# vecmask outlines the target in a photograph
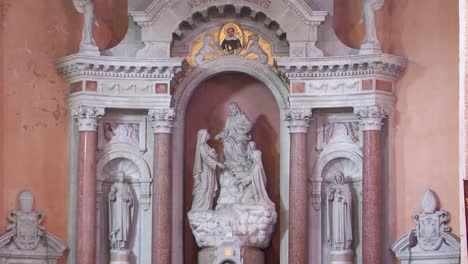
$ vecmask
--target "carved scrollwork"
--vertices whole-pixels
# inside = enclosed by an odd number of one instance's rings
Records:
[[[149,115],[153,124],[152,125],[155,134],[160,133],[172,133],[172,131],[176,117],[175,111],[172,107],[168,109],[157,109],[151,110],[149,111]]]
[[[354,114],[358,116],[360,119],[360,124],[361,126],[364,131],[369,130],[380,130],[381,128],[383,119],[388,115],[388,111],[382,107],[380,106],[375,105],[373,106],[359,107],[354,109]]]
[[[98,122],[98,118],[100,118],[104,115],[105,111],[104,108],[87,106],[79,106],[73,110],[72,114],[76,120],[77,118],[79,131],[97,131]]]
[[[307,133],[308,127],[309,127],[309,123],[312,117],[312,113],[310,109],[288,109],[286,112],[286,116],[285,121],[289,122],[288,123],[288,128],[290,129],[290,133]]]

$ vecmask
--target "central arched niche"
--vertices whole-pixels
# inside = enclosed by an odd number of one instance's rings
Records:
[[[258,148],[262,153],[262,158],[267,178],[267,191],[271,199],[275,203],[278,214],[280,209],[280,112],[277,102],[270,90],[265,84],[245,73],[231,72],[225,72],[203,81],[196,89],[190,98],[185,115],[184,152],[184,239],[184,264],[197,264],[198,249],[187,220],[187,212],[191,209],[192,201],[193,176],[192,176],[196,143],[197,131],[204,128],[208,129],[212,138],[223,129],[227,115],[227,107],[230,102],[235,101],[253,123],[252,138],[256,143]],[[278,218],[271,244],[265,251],[266,263],[273,264],[280,262],[280,219]],[[222,162],[222,143],[211,139],[208,143],[215,148],[218,154],[218,159]]]

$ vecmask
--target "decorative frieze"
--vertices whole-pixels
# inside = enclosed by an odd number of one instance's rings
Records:
[[[311,109],[288,109],[286,112],[285,117],[286,115],[285,121],[288,122],[288,127],[290,131],[290,133],[307,133],[308,131],[309,123],[312,117],[312,114]]]
[[[79,131],[97,131],[98,123],[98,118],[100,118],[104,115],[105,111],[104,108],[95,107],[87,106],[78,106],[78,107],[72,110],[72,115],[78,122],[78,127]]]
[[[382,122],[384,118],[388,115],[388,111],[382,107],[381,106],[373,105],[375,106],[358,107],[354,109],[354,114],[358,116],[360,120],[360,124],[362,128],[363,131],[372,130],[380,130],[382,126]]]
[[[167,109],[157,109],[149,110],[149,115],[151,119],[152,123],[152,126],[155,134],[162,133],[170,134],[171,133],[174,126],[174,123],[176,118],[175,109],[171,108]]]

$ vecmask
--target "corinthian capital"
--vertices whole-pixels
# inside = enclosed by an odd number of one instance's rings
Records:
[[[364,107],[358,107],[354,109],[354,114],[359,117],[361,126],[364,131],[369,130],[380,130],[382,125],[383,120],[388,114],[387,110],[379,106],[368,106]]]
[[[84,106],[80,106],[72,110],[72,114],[74,118],[78,121],[78,125],[79,131],[97,131],[98,122],[98,118],[100,118],[104,115],[105,111],[105,109],[100,107]]]
[[[309,123],[311,119],[312,115],[311,109],[288,109],[287,111],[286,109],[285,119],[288,123],[288,128],[290,129],[290,133],[307,133],[308,131]]]
[[[163,133],[168,134],[172,133],[172,131],[174,124],[176,116],[175,111],[172,107],[168,109],[157,109],[149,110],[149,115],[151,119],[152,123],[152,126],[155,134],[158,133]]]

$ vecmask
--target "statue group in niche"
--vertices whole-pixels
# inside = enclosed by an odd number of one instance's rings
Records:
[[[216,151],[206,143],[211,137],[206,129],[198,130],[194,168],[193,173],[194,181],[192,209],[188,214],[190,224],[199,247],[215,246],[227,237],[237,239],[241,246],[245,245],[263,248],[268,246],[276,219],[275,205],[270,199],[266,190],[266,184],[267,178],[263,167],[261,151],[256,149],[256,144],[252,141],[250,133],[252,128],[252,124],[236,103],[229,103],[229,113],[224,129],[214,137],[223,143],[224,164],[218,161]],[[218,186],[218,171],[220,172],[219,181],[219,196],[214,207]]]
[[[188,57],[189,64],[196,65],[200,64],[204,61],[210,60],[217,57],[230,56],[238,56],[257,61],[263,64],[270,64],[271,48],[258,34],[246,30],[242,30],[236,23],[229,23],[224,25],[219,32],[211,32],[206,34],[197,41],[201,41],[199,49],[194,49],[194,54]]]

